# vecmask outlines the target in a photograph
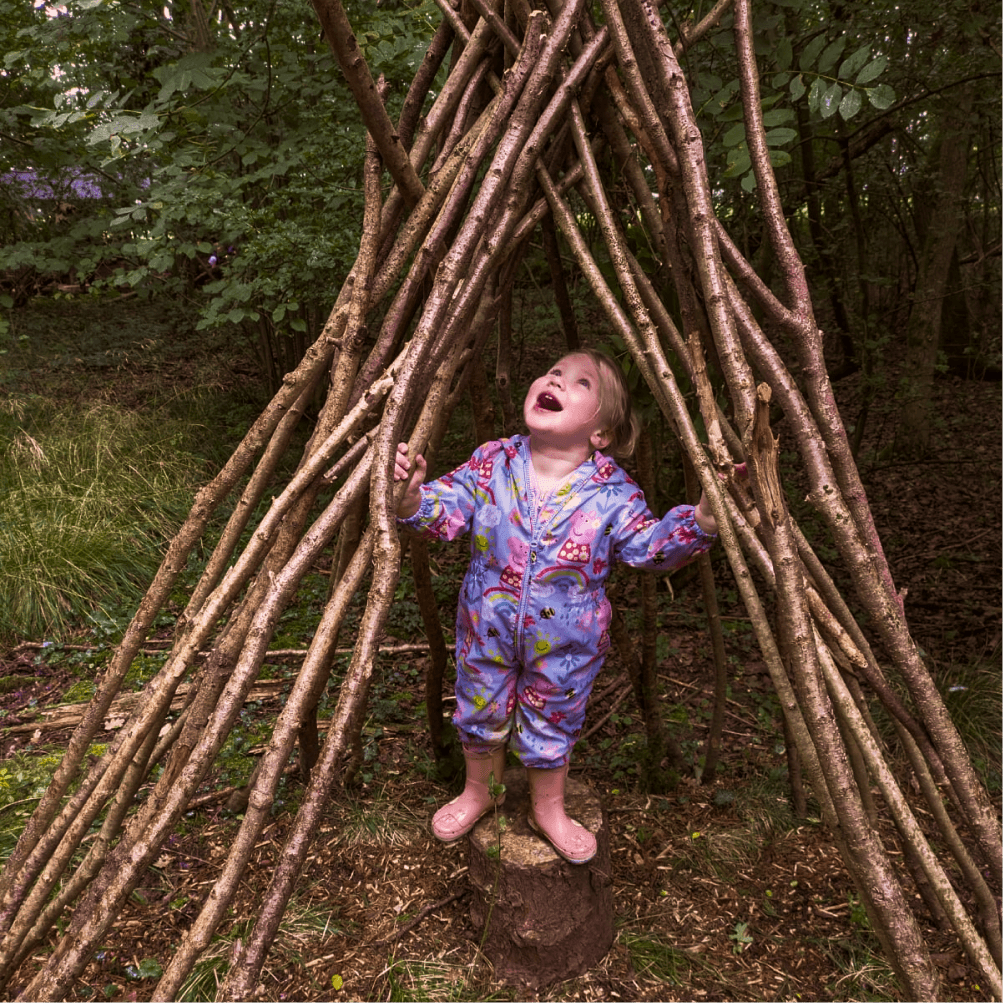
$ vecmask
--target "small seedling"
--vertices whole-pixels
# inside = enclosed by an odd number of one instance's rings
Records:
[[[727,936],[733,941],[733,953],[738,954],[742,953],[745,949],[753,943],[753,938],[748,931],[748,923],[741,921],[736,923],[734,931]]]
[[[859,897],[850,892],[848,899],[850,910],[850,922],[862,930],[870,929],[870,921],[865,907],[860,901]]]
[[[488,786],[489,796],[496,801],[505,793],[506,789],[504,783],[496,782],[495,777],[493,772],[489,775]]]

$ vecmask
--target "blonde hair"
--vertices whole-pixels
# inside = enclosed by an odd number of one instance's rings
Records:
[[[634,451],[641,429],[640,422],[632,407],[629,388],[624,373],[616,362],[603,352],[590,348],[578,348],[567,355],[584,355],[595,365],[599,379],[599,412],[602,419],[603,431],[609,438],[609,443],[602,451],[618,458],[628,458]]]

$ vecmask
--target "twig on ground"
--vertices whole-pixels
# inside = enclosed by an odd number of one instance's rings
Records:
[[[386,946],[400,939],[422,922],[428,915],[468,894],[471,889],[467,888],[427,905],[421,909],[417,915],[403,927],[387,937],[369,943],[370,947]]]
[[[606,714],[582,735],[580,739],[588,739],[605,724],[616,711],[620,705],[631,692],[631,687],[628,685],[616,698]]]

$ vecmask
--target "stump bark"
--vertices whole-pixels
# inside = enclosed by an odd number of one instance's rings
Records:
[[[516,768],[505,771],[506,800],[498,814],[506,819],[498,855],[499,827],[493,814],[485,816],[471,832],[469,874],[473,890],[471,920],[480,932],[488,923],[488,933],[482,949],[494,966],[496,979],[532,987],[577,976],[601,961],[611,947],[614,937],[609,834],[606,817],[599,796],[582,781],[568,777],[566,800],[567,813],[587,827],[597,838],[597,854],[588,864],[574,865],[565,861],[528,824],[529,795],[524,769]]]

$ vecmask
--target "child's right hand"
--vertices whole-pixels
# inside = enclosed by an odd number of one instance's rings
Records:
[[[427,467],[426,462],[420,454],[415,457],[413,469],[407,457],[408,447],[406,443],[402,442],[398,445],[395,461],[394,476],[395,481],[405,480],[410,475],[410,479],[405,492],[398,507],[397,514],[399,518],[405,519],[415,514],[420,506],[420,487],[424,481]]]

